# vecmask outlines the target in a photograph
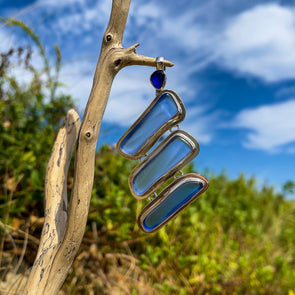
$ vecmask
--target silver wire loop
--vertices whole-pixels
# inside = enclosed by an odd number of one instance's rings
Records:
[[[146,158],[148,154],[147,153],[143,155],[140,159],[140,163]]]
[[[174,132],[173,131],[173,128],[175,127],[177,129],[174,131],[180,130],[180,126],[178,123],[176,126],[174,126],[169,129],[170,133]]]
[[[184,175],[183,171],[181,170],[180,170],[174,174],[174,179],[176,179]],[[177,176],[178,173],[179,173],[181,174]]]
[[[157,62],[156,69],[159,70],[165,70],[164,59],[165,61],[164,57],[160,56],[156,58],[156,64]]]
[[[152,196],[148,197],[148,201],[150,202],[154,200],[154,199],[159,195],[155,192]]]

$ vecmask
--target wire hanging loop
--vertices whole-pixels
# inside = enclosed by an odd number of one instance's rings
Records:
[[[176,179],[184,175],[183,171],[181,170],[180,170],[174,174],[174,179]],[[179,174],[181,175],[178,175]]]
[[[170,133],[174,132],[173,131],[173,127],[177,128],[175,130],[175,131],[180,130],[180,126],[178,123],[177,125],[172,127],[169,129]]]
[[[155,191],[154,194],[152,196],[148,197],[148,201],[150,202],[154,200],[158,195]]]
[[[164,57],[160,56],[156,58],[156,64],[157,62],[156,67],[157,70],[161,70],[165,71],[164,59],[165,61]]]

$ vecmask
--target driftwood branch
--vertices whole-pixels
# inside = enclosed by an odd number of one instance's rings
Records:
[[[36,258],[23,294],[45,294],[46,277],[48,277],[53,259],[56,254],[58,246],[61,240],[67,221],[67,174],[70,162],[80,127],[80,120],[78,115],[75,110],[70,110],[67,115],[57,136],[47,167],[45,183],[45,215],[43,228],[40,240],[38,252]]]
[[[46,199],[45,220],[39,250],[28,282],[23,294],[57,294],[67,275],[80,246],[85,231],[93,183],[96,146],[102,120],[114,77],[124,66],[136,65],[156,66],[156,59],[136,54],[138,43],[126,49],[122,48],[122,41],[129,10],[130,0],[113,0],[110,19],[102,43],[100,56],[97,65],[93,81],[93,85],[80,128],[78,115],[73,110],[69,113],[54,145],[52,155],[48,165],[46,184]],[[71,153],[79,131],[76,150],[74,182],[68,212],[67,211],[66,184],[65,184]],[[170,61],[164,61],[165,66],[174,66]]]

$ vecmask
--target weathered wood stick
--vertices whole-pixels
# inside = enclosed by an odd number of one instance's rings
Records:
[[[93,85],[83,118],[78,139],[76,152],[74,181],[69,208],[66,226],[61,222],[61,227],[57,232],[62,233],[64,228],[63,236],[56,247],[53,254],[46,260],[49,264],[41,265],[38,259],[44,252],[42,244],[40,242],[40,249],[33,270],[37,274],[31,275],[24,294],[47,294],[45,295],[57,294],[63,283],[68,273],[82,241],[86,225],[93,183],[96,146],[103,115],[105,110],[113,80],[116,75],[123,67],[131,65],[137,65],[156,66],[156,59],[140,55],[135,52],[139,44],[136,44],[127,49],[122,48],[122,41],[129,10],[130,0],[113,0],[110,20],[103,39],[100,56],[97,65],[93,81]],[[173,66],[173,62],[165,61],[165,66]],[[66,173],[64,169],[60,169],[60,173],[65,177]],[[42,258],[44,262],[44,257],[49,253],[45,253]]]
[[[58,133],[47,167],[45,183],[45,206],[44,223],[41,236],[37,255],[23,294],[43,294],[47,277],[51,268],[52,261],[57,251],[57,247],[62,238],[63,233],[67,222],[67,174],[74,148],[77,139],[81,124],[79,116],[75,110],[71,109],[64,120],[61,128]]]

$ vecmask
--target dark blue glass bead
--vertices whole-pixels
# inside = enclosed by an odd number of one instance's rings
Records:
[[[157,89],[162,89],[160,88],[164,87],[166,80],[166,76],[165,71],[161,70],[155,70],[157,71],[153,72],[150,78],[152,85]]]

